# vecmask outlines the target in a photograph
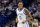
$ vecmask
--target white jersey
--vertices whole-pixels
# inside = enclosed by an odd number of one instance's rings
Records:
[[[27,19],[27,15],[25,14],[24,9],[25,9],[27,8],[23,8],[20,12],[18,7],[16,10],[16,11],[18,18],[18,22],[21,22],[26,20]]]

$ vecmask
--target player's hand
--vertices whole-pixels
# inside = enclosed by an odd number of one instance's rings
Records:
[[[26,22],[23,21],[22,23],[24,24]]]
[[[18,20],[16,20],[16,23],[18,23]]]
[[[23,24],[27,22],[25,21],[22,22]]]
[[[16,23],[18,23],[18,18],[16,18]]]
[[[18,21],[15,22],[18,23]]]

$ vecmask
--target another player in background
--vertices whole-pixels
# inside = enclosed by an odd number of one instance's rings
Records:
[[[31,18],[32,20],[32,18],[27,9],[23,7],[23,2],[19,2],[18,4],[18,8],[16,9],[17,17],[16,19],[17,27],[29,27],[29,25],[28,20],[29,22]],[[28,19],[27,17],[28,15]]]

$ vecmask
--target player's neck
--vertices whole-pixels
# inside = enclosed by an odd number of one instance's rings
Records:
[[[21,8],[18,10],[21,11],[23,9]]]
[[[21,9],[23,8],[19,8],[19,11],[23,10]]]

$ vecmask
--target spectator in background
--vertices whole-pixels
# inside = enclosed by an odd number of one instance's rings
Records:
[[[34,7],[34,12],[33,10],[34,14],[36,13],[36,9]]]
[[[38,6],[37,11],[35,15],[40,14],[40,3],[38,3]]]
[[[9,3],[5,9],[5,11],[7,7],[9,9],[7,10],[12,10],[12,7],[9,6]]]
[[[13,13],[9,10],[7,14],[7,15],[11,15]]]
[[[37,0],[37,2],[40,2],[40,0]]]
[[[3,2],[5,7],[8,3],[9,5],[9,0],[2,0],[2,4]]]
[[[8,4],[9,2],[9,0],[5,0],[7,1]]]
[[[2,10],[1,5],[0,7],[0,13]]]
[[[1,0],[0,1],[1,3]]]
[[[33,19],[32,26],[33,27],[38,27],[38,19],[36,19],[35,14],[32,14]]]
[[[4,27],[9,27],[7,25]]]
[[[34,8],[34,2],[32,5],[32,9],[31,9],[33,12]]]
[[[1,13],[4,14],[5,14],[5,8],[3,6]]]
[[[21,0],[17,0],[17,2],[23,1]]]
[[[32,9],[30,9],[34,12],[31,12],[35,14],[36,10],[34,2],[32,5]]]
[[[1,2],[0,5],[1,7]]]
[[[31,15],[35,14],[34,13],[31,9]]]
[[[39,26],[40,27],[40,3],[38,3],[38,9],[36,13],[35,12],[36,19],[37,17],[39,24],[38,22]]]
[[[16,27],[16,23],[17,22],[13,21],[13,27]]]
[[[13,0],[13,3],[17,2],[15,1],[17,0]]]
[[[1,10],[2,10],[0,5],[0,13],[1,15]]]
[[[28,11],[29,9],[29,13],[31,13],[31,7],[29,7]]]
[[[9,3],[9,0],[2,0],[2,3]]]
[[[17,5],[16,0],[13,6],[13,9],[16,9],[17,7]]]
[[[9,5],[9,7],[11,7],[12,8],[14,4],[13,3],[12,1]]]
[[[4,7],[4,3],[2,3],[2,9]]]
[[[2,0],[2,3],[7,3],[7,1],[6,0]]]
[[[38,21],[38,23],[39,27],[40,27],[40,14],[36,16],[36,18]]]
[[[10,23],[10,27],[13,27],[12,23],[11,25]]]

